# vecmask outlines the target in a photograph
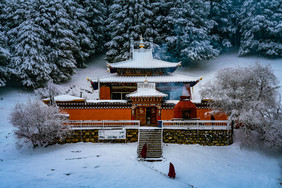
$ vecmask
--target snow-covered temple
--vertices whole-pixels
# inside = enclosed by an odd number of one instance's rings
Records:
[[[139,142],[138,151],[139,155],[144,143],[148,145],[149,156],[157,158],[162,155],[161,148],[161,143],[199,144],[206,145],[227,145],[232,143],[232,131],[227,122],[227,115],[223,114],[213,114],[208,101],[193,101],[191,90],[202,78],[196,78],[173,73],[181,64],[181,62],[173,63],[155,59],[153,57],[152,48],[145,50],[142,38],[138,49],[134,49],[131,45],[131,59],[116,63],[107,63],[107,67],[110,73],[106,76],[95,79],[88,79],[91,83],[92,87],[99,90],[99,100],[88,100],[78,97],[56,96],[55,100],[58,106],[69,115],[69,123],[77,132],[66,142],[77,142],[81,141],[92,142],[110,141],[119,142]],[[43,102],[48,103],[48,98]]]
[[[141,38],[139,49],[134,49],[133,45],[131,45],[131,58],[128,60],[116,63],[107,63],[108,69],[111,75],[99,78],[100,79],[95,81],[98,82],[99,80],[100,88],[100,100],[117,99],[126,99],[126,95],[133,92],[137,89],[137,84],[145,81],[146,79],[148,83],[156,83],[156,89],[161,92],[166,93],[167,95],[166,99],[178,100],[182,93],[184,87],[188,89],[187,91],[191,94],[190,88],[196,85],[201,79],[182,75],[178,75],[173,73],[181,64],[181,62],[175,63],[168,62],[156,59],[153,58],[153,52],[152,43],[150,49],[144,49],[143,39]]]

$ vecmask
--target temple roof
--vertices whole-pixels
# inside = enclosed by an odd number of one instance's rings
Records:
[[[173,63],[160,60],[156,59],[154,59],[152,53],[152,49],[136,49],[134,50],[133,59],[128,60],[116,63],[107,63],[107,65],[111,68],[119,68],[123,69],[123,68],[142,69],[147,69],[164,68],[168,68],[180,66],[181,65],[180,61],[179,63]]]
[[[147,81],[149,82],[158,83],[175,83],[179,82],[188,83],[196,83],[201,79],[200,77],[198,78],[188,76],[173,74],[164,75],[156,76],[123,76],[115,75],[116,74],[105,77],[100,77],[99,80],[102,83],[142,83],[147,77]]]
[[[86,100],[83,98],[77,97],[69,95],[57,95],[59,96],[55,96],[54,99],[56,102],[83,102]],[[47,102],[50,101],[50,98],[44,98],[46,99],[43,99],[41,100]]]
[[[151,83],[146,82],[142,83],[138,83],[137,86],[137,91],[134,92],[126,95],[128,97],[167,97],[167,94],[161,92],[156,90],[155,87],[156,89],[156,85],[155,83]]]

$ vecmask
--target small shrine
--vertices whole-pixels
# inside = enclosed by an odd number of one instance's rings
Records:
[[[161,120],[161,103],[163,100],[163,98],[167,97],[167,94],[160,92],[155,89],[155,83],[148,83],[147,80],[143,83],[138,83],[137,86],[137,91],[127,95],[132,101],[132,119],[134,120],[138,120],[140,121],[140,125],[152,126],[156,126],[157,124],[157,120]]]

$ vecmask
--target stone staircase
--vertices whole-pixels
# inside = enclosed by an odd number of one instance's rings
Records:
[[[147,154],[146,158],[161,158],[162,156],[162,129],[158,128],[140,127],[139,130],[139,134],[138,147],[137,151],[138,153],[138,157],[140,157],[140,154],[143,146],[146,142],[147,148]]]

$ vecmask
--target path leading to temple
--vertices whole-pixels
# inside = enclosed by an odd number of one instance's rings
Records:
[[[140,127],[139,130],[138,150],[138,152],[137,150],[139,158],[142,148],[146,143],[147,147],[147,155],[146,157],[149,161],[150,159],[151,158],[161,158],[162,156],[162,130],[161,128],[145,127]]]

